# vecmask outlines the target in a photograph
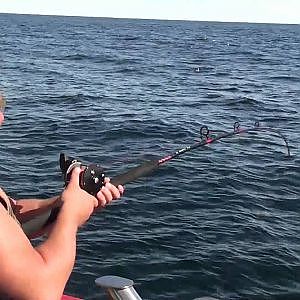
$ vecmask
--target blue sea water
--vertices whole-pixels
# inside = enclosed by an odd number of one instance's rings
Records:
[[[287,138],[291,147],[291,158],[287,157],[283,141],[278,135],[270,133],[237,136],[196,150],[166,164],[151,176],[126,185],[126,192],[120,201],[93,216],[89,222],[78,234],[78,255],[75,267],[65,292],[88,299],[105,299],[104,293],[94,285],[95,278],[105,275],[117,275],[133,279],[137,290],[143,299],[179,299],[190,300],[202,296],[213,296],[220,299],[300,299],[300,228],[299,175],[300,69],[300,25],[288,25],[138,20],[0,14],[0,89],[7,98],[6,122],[0,130],[1,148],[0,184],[14,198],[54,196],[63,189],[63,184],[59,169],[58,159],[60,151],[79,158],[85,163],[98,162],[105,168],[107,175],[114,176],[149,159],[162,157],[199,140],[200,126],[205,125],[214,130],[232,131],[234,121],[240,121],[242,129],[252,127],[255,121],[281,131]]]

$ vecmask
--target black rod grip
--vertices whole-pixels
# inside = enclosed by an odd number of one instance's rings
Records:
[[[115,177],[111,178],[111,183],[116,186],[121,185],[123,185],[150,174],[151,173],[156,169],[157,169],[159,165],[157,160],[152,160],[144,163],[138,166],[128,170],[128,171]]]

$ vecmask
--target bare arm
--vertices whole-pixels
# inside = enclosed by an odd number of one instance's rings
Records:
[[[61,203],[60,196],[56,196],[51,198],[45,199],[20,199],[16,201],[12,201],[12,204],[14,212],[16,216],[20,223],[26,222],[36,216],[50,209],[61,206]]]
[[[15,215],[21,224],[28,237],[35,238],[47,233],[52,226],[52,222],[48,223],[49,217],[53,219],[53,216],[56,216],[58,210],[55,211],[56,208],[60,208],[62,205],[62,201],[59,195],[51,198],[45,199],[20,199],[16,201],[12,199],[10,201]],[[117,188],[109,183],[109,178],[105,179],[106,184],[106,188],[101,190],[98,194],[97,197],[99,201],[99,207],[102,208],[109,202],[114,198],[119,198],[124,190],[123,186],[120,186]],[[32,225],[32,221],[35,219],[34,224],[37,225]],[[38,217],[40,221],[36,221]],[[48,224],[45,227],[46,222]],[[1,190],[0,195],[1,197]]]
[[[19,226],[7,213],[4,207],[0,206],[0,295],[2,291],[15,299],[23,299],[48,300],[60,299],[67,281],[73,268],[76,252],[76,235],[78,227],[86,221],[100,202],[108,203],[114,198],[118,198],[121,194],[113,194],[106,186],[97,196],[98,200],[94,197],[87,193],[79,187],[79,169],[74,169],[70,183],[61,196],[62,205],[57,219],[49,233],[47,240],[34,249]]]
[[[33,248],[21,229],[13,219],[9,217],[3,207],[0,207],[0,239],[1,243],[0,252],[0,289],[11,297],[17,299],[50,299],[59,299],[63,292],[64,287],[67,281],[74,264],[76,249],[76,241],[77,223],[66,221],[63,212],[58,218],[51,231],[47,240],[37,248]]]
[[[15,214],[20,223],[26,222],[32,219],[32,218],[53,208],[59,207],[63,204],[59,195],[46,199],[19,199],[16,201],[11,199],[11,204],[13,208]],[[119,185],[118,190],[110,184],[108,184],[109,193],[107,194],[107,191],[102,191],[102,193],[109,195],[110,193],[118,199],[118,193],[123,194],[124,190],[123,186]],[[98,195],[100,207],[105,207],[107,201],[104,195]],[[109,183],[109,178],[106,178],[104,182]],[[0,192],[0,198],[1,196],[1,190]]]

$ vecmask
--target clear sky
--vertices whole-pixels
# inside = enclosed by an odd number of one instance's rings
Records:
[[[282,23],[300,24],[300,0],[0,0],[0,12],[5,13],[19,13],[80,16],[127,18],[163,19],[178,20],[220,21],[243,22]]]

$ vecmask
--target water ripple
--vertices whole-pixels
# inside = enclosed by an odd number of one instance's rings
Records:
[[[0,22],[4,31],[0,33],[1,63],[0,89],[7,97],[7,119],[1,130],[1,185],[14,197],[46,197],[54,195],[64,187],[58,165],[59,152],[64,152],[85,162],[97,162],[103,165],[108,175],[113,176],[149,159],[157,159],[200,140],[200,127],[207,124],[213,135],[233,130],[234,121],[240,121],[242,127],[249,128],[258,120],[261,125],[278,129],[286,136],[290,144],[292,156],[288,158],[283,141],[278,136],[264,132],[248,135],[241,135],[214,143],[185,154],[158,169],[154,174],[127,185],[124,197],[103,211],[96,214],[78,234],[78,259],[66,290],[85,299],[96,299],[105,295],[94,286],[95,277],[111,274],[132,278],[141,296],[147,299],[195,299],[201,296],[211,296],[221,299],[300,299],[299,202],[299,85],[299,26],[283,25],[104,19],[94,18],[11,15],[0,14]]]

